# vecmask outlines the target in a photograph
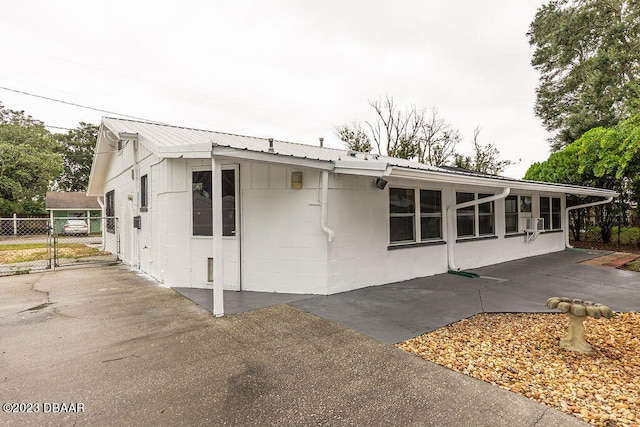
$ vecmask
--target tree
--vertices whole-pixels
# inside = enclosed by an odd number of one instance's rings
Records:
[[[477,126],[474,130],[473,142],[474,146],[474,157],[455,153],[454,163],[456,167],[486,174],[497,175],[503,172],[506,167],[514,163],[509,160],[500,160],[500,154],[498,149],[491,143],[483,146],[478,140],[481,129]]]
[[[44,197],[49,186],[62,170],[62,160],[60,155],[55,152],[56,144],[51,134],[45,128],[43,123],[28,116],[22,111],[7,110],[0,102],[0,214],[5,215],[10,215],[15,212],[20,214],[39,213],[44,212]]]
[[[418,152],[417,143],[424,121],[424,111],[418,111],[415,106],[401,110],[396,106],[393,99],[386,95],[384,100],[370,101],[369,104],[375,110],[378,120],[366,123],[370,130],[371,138],[375,143],[378,153],[394,157],[409,159],[413,158]]]
[[[365,128],[358,121],[348,125],[335,126],[335,135],[342,140],[349,149],[362,152],[370,152],[375,148],[378,154],[408,159],[435,166],[439,166],[449,163],[453,156],[455,148],[460,139],[459,132],[438,115],[437,111],[434,107],[429,113],[414,106],[403,109],[398,108],[392,97],[386,96],[376,101],[370,101],[369,105],[373,108],[376,114],[375,120],[365,122]]]
[[[431,112],[427,117],[423,117],[422,129],[418,143],[418,153],[417,158],[418,162],[436,166],[446,165],[454,156],[456,147],[460,141],[461,137],[458,130],[453,128],[450,124],[438,115],[436,108],[432,108]]]
[[[628,223],[627,213],[632,200],[637,204],[640,200],[640,114],[609,128],[599,127],[585,132],[580,138],[561,151],[552,154],[546,162],[533,164],[525,175],[526,179],[590,186],[615,190],[621,194],[614,204],[601,205],[595,208],[599,212],[598,219],[602,241],[607,244],[611,237],[612,227],[619,217],[624,224]]]
[[[360,122],[354,122],[350,125],[339,125],[335,127],[334,131],[337,137],[346,144],[347,148],[354,151],[368,153],[372,151],[373,147],[368,136],[365,131],[364,131]]]
[[[99,127],[95,125],[82,122],[80,122],[78,128],[70,130],[67,134],[56,134],[54,136],[58,144],[57,152],[63,157],[63,170],[55,184],[56,188],[65,191],[76,191],[83,192],[87,189]]]
[[[586,180],[579,171],[580,167],[578,155],[578,146],[573,143],[563,150],[551,154],[549,158],[545,161],[532,164],[526,173],[524,179],[529,180],[545,182],[551,182],[575,185],[585,185]],[[581,209],[570,210],[570,222],[569,226],[574,240],[581,241],[581,232],[585,217],[585,212]],[[586,203],[587,200],[582,196],[572,195],[567,195],[567,204],[570,206]]]
[[[529,42],[535,49],[531,63],[540,73],[540,83],[536,91],[535,111],[549,132],[556,132],[550,141],[554,151],[559,150],[581,137],[585,132],[593,128],[613,126],[638,111],[640,104],[640,54],[640,2],[632,0],[553,0],[539,9],[528,31]]]

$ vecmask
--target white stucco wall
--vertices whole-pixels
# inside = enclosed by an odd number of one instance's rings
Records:
[[[245,163],[240,165],[241,176],[242,254],[242,290],[294,293],[306,293],[327,294],[327,236],[322,231],[320,225],[321,213],[318,171],[259,163]],[[293,171],[303,172],[303,189],[290,189],[290,176]]]
[[[330,182],[329,213],[329,225],[336,233],[335,241],[329,244],[329,273],[328,294],[370,286],[444,273],[448,271],[447,244],[425,246],[413,245],[389,246],[389,187],[398,187],[438,190],[442,192],[443,218],[443,240],[448,240],[448,226],[452,227],[454,237],[452,241],[455,266],[464,270],[561,250],[564,248],[564,233],[556,231],[541,234],[535,240],[527,241],[525,235],[505,236],[504,200],[496,200],[495,205],[495,237],[488,239],[457,239],[455,217],[451,225],[446,220],[446,207],[455,204],[456,191],[495,194],[502,192],[502,188],[464,186],[423,181],[419,182],[406,180],[390,179],[385,191],[375,188],[373,177],[333,176]],[[564,210],[564,194],[529,192],[513,192],[514,195],[531,195],[533,203],[533,217],[539,217],[538,199],[541,195],[561,198]]]
[[[375,189],[373,177],[329,174],[328,225],[336,234],[331,243],[321,228],[320,172],[316,170],[256,162],[239,161],[238,208],[238,238],[225,241],[225,283],[241,280],[242,290],[275,292],[329,294],[447,272],[447,230],[446,207],[455,203],[455,191],[498,194],[502,189],[452,185],[433,182],[390,179],[385,190]],[[121,258],[125,263],[135,266],[170,286],[211,287],[207,280],[207,259],[213,257],[213,238],[192,235],[191,173],[196,170],[211,170],[211,159],[160,159],[141,147],[138,153],[138,167],[132,180],[133,152],[130,143],[121,152],[113,154],[106,191],[115,190],[115,213],[120,218]],[[423,188],[442,191],[443,241],[438,244],[390,247],[389,242],[389,187]],[[564,232],[544,233],[528,243],[523,235],[506,237],[504,233],[504,201],[499,199],[495,204],[495,239],[448,241],[453,247],[456,267],[468,269],[564,249]],[[149,205],[146,212],[139,212],[139,176],[147,174],[149,186]],[[303,189],[291,189],[291,172],[303,172]],[[532,196],[534,217],[539,217],[538,192],[519,192],[515,194]],[[132,229],[134,215],[142,216],[141,230]],[[234,257],[235,246],[227,244],[233,241],[240,244],[241,261]],[[560,197],[564,208],[564,195],[546,192],[545,196]],[[232,163],[223,162],[227,168]]]
[[[374,178],[342,175],[330,178],[329,217],[329,225],[336,233],[335,241],[329,244],[329,274],[328,293],[335,293],[365,287],[436,274],[442,272],[446,265],[446,249],[444,245],[406,247],[389,250],[389,224],[388,212],[389,208],[388,189],[380,190],[374,187]]]

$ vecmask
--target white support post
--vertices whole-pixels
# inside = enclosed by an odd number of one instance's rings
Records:
[[[222,228],[221,214],[222,212],[222,175],[220,162],[215,159],[212,152],[211,165],[212,163],[212,220],[213,234],[212,238],[213,242],[213,316],[220,317],[224,316],[223,269]]]

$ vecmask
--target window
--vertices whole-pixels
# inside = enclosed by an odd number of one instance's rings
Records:
[[[221,171],[222,173],[222,220],[223,236],[235,236],[236,232],[236,196],[235,173],[235,169],[226,169]]]
[[[457,237],[466,237],[475,236],[475,206],[471,206],[457,210]],[[467,202],[475,199],[475,193],[468,193],[456,192],[456,204]]]
[[[397,188],[389,188],[390,238],[390,243],[412,243],[418,240],[415,236],[419,236],[419,241],[442,240],[442,211],[441,192],[436,190]]]
[[[105,213],[108,218],[106,220],[106,226],[107,232],[115,233],[115,200],[114,202],[115,196],[115,190],[110,190],[112,191],[107,192],[105,198]]]
[[[212,219],[212,175],[211,171],[194,171],[192,174],[192,187],[193,235],[200,236],[213,236]]]
[[[562,228],[561,223],[561,202],[560,198],[552,198],[552,206],[551,217],[552,229],[556,230]]]
[[[390,226],[390,243],[407,242],[411,242],[415,241],[415,189],[390,188],[389,192]]]
[[[562,228],[561,221],[561,199],[552,197],[540,197],[540,216],[544,221],[544,230],[557,230]]]
[[[507,234],[512,233],[518,233],[520,230],[520,218],[531,218],[532,214],[532,209],[531,196],[526,196],[510,195],[505,200],[505,231]]]
[[[421,240],[440,239],[442,238],[442,216],[441,191],[427,190],[420,189],[420,220]]]
[[[491,202],[482,203],[478,205],[478,211],[479,235],[491,235],[495,234],[495,204],[492,200]],[[493,196],[490,194],[479,194],[477,199],[480,199]]]
[[[495,203],[492,201],[470,206],[465,208],[457,209],[457,237],[460,238],[484,236],[495,234]],[[456,192],[456,204],[467,202],[492,196],[492,194],[480,194],[464,192]],[[476,223],[478,224],[476,232]]]
[[[146,175],[141,176],[140,183],[140,204],[141,210],[146,211],[148,207],[148,175],[144,174]]]
[[[516,233],[519,231],[518,220],[518,196],[508,196],[505,200],[505,233]]]

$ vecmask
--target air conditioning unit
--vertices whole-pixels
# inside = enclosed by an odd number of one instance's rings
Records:
[[[526,238],[527,242],[535,240],[538,235],[544,230],[544,218],[526,218],[525,227]]]
[[[537,231],[539,232],[544,230],[544,219],[542,218],[526,218],[525,227],[525,231],[528,232],[533,232]]]

